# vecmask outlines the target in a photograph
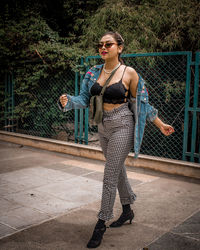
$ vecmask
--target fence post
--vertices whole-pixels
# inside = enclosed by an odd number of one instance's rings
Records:
[[[191,51],[187,56],[187,63],[186,80],[185,97],[185,106],[184,123],[184,129],[183,146],[183,153],[182,158],[185,162],[186,158],[186,155],[188,139],[188,127],[189,117],[188,112],[189,114],[190,95],[190,90],[191,72],[190,68],[191,64],[192,56]]]
[[[83,109],[80,109],[79,119],[80,119],[79,134],[79,143],[82,144],[83,140],[82,136],[83,138]],[[83,75],[81,71],[80,78],[80,89],[81,87],[82,81],[83,79]],[[85,58],[81,57],[81,66],[84,66],[84,59]]]
[[[85,111],[85,135],[84,140],[86,145],[88,145],[88,133],[89,119],[88,120],[89,114],[89,108],[86,108]],[[88,63],[88,57],[86,57],[85,62],[87,66]],[[90,67],[86,66],[86,72],[90,69],[88,68]]]
[[[199,73],[200,57],[200,53],[198,52],[196,52],[195,59],[195,71],[194,86],[194,90],[193,107],[193,113],[192,126],[192,130],[191,147],[191,161],[194,162],[194,158],[196,154],[195,153],[196,142],[197,126],[197,112],[199,112],[200,111],[200,107],[198,110],[198,99],[199,81]],[[200,154],[199,156],[199,162],[200,160]],[[197,156],[198,158],[198,155]]]
[[[75,111],[75,143],[78,143],[78,109],[75,109],[74,113]],[[79,95],[78,94],[78,78],[79,74],[77,71],[75,74],[75,96]]]
[[[14,132],[14,87],[15,83],[14,79],[14,75],[12,72],[12,82],[11,80],[12,87],[12,91],[11,96],[12,94],[12,132]]]
[[[7,124],[8,126],[7,121],[7,105],[8,107],[7,102],[7,95],[8,97],[7,93],[8,89],[7,91],[7,74],[6,72],[4,80],[5,86],[5,100],[4,107],[5,105],[4,119],[4,127],[6,131],[7,129]]]

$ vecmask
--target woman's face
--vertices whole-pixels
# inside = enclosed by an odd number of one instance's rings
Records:
[[[99,53],[103,60],[106,60],[118,58],[119,53],[121,53],[123,48],[122,46],[118,46],[118,45],[115,39],[110,35],[106,35],[102,37],[99,43]]]

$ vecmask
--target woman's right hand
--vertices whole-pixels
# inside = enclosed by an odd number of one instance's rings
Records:
[[[64,95],[60,96],[60,102],[63,108],[65,107],[68,101],[67,95],[66,94],[62,94]]]

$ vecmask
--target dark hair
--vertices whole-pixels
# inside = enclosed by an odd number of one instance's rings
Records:
[[[107,35],[110,35],[114,38],[118,45],[120,45],[124,46],[124,40],[121,35],[117,32],[116,32],[109,31],[105,33],[101,36],[103,37]],[[121,52],[118,57],[119,60],[123,65],[124,63],[120,56],[121,56]]]

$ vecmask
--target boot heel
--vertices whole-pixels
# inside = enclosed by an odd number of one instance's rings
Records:
[[[111,227],[119,227],[123,225],[126,221],[129,221],[130,224],[132,224],[132,221],[134,217],[134,214],[132,210],[130,212],[126,214],[122,213],[118,220],[113,222],[110,226]]]

